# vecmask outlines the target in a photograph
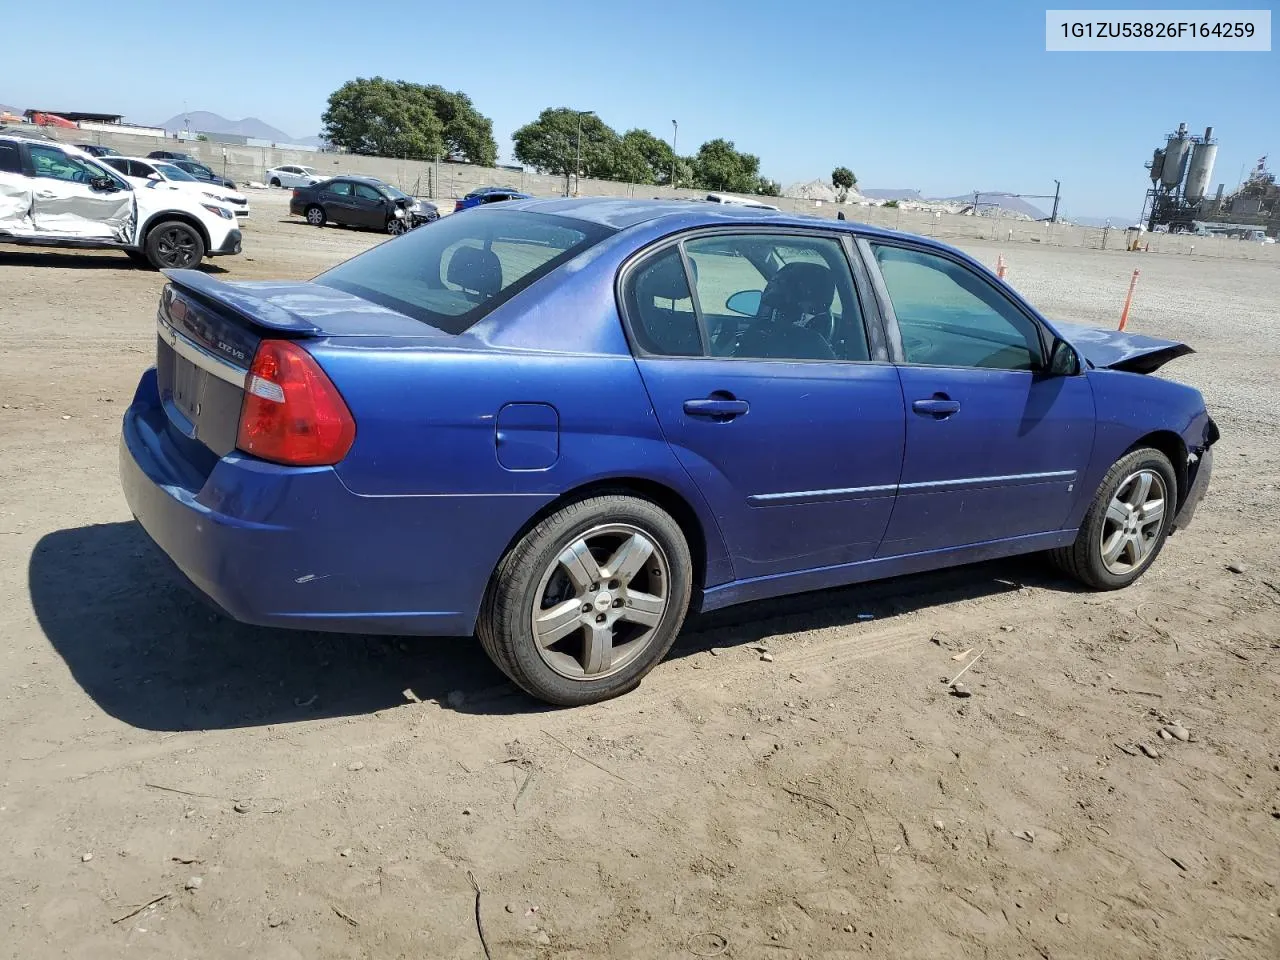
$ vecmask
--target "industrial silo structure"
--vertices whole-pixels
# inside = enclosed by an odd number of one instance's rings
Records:
[[[1197,204],[1205,196],[1212,174],[1218,147],[1212,138],[1213,128],[1208,126],[1205,132],[1204,139],[1192,148],[1183,195],[1190,204]]]
[[[1165,155],[1165,151],[1160,148],[1156,148],[1153,153],[1153,158],[1149,165],[1149,173],[1150,179],[1154,182],[1160,180],[1163,170]]]
[[[1162,167],[1161,180],[1165,188],[1171,191],[1177,188],[1181,184],[1191,146],[1191,141],[1187,134],[1186,123],[1181,123],[1175,135],[1170,135],[1165,148],[1164,162]]]

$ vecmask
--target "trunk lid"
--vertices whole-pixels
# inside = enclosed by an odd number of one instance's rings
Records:
[[[1145,374],[1153,372],[1171,360],[1196,352],[1193,348],[1181,342],[1120,331],[1106,330],[1085,325],[1054,321],[1054,326],[1061,336],[1079,351],[1094,367]]]

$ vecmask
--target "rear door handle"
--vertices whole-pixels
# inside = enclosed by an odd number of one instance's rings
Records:
[[[745,400],[722,398],[687,399],[682,406],[686,415],[706,417],[716,419],[729,419],[746,414],[749,410],[749,405]]]
[[[924,415],[931,415],[937,418],[945,418],[957,412],[960,408],[961,404],[957,401],[941,397],[913,401],[912,408],[914,412]]]

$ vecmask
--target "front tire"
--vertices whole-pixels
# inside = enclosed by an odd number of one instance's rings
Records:
[[[165,221],[153,227],[147,235],[144,246],[147,260],[156,270],[197,268],[205,255],[205,244],[199,232],[193,226],[181,221]]]
[[[278,177],[273,177],[270,181],[269,185],[272,187],[279,188],[282,186],[281,182]]]
[[[603,701],[629,691],[666,655],[684,622],[692,588],[692,563],[687,541],[675,520],[653,502],[627,495],[608,494],[568,504],[541,521],[510,549],[495,571],[481,610],[477,632],[485,652],[510,679],[532,696],[554,705],[573,706]]]
[[[1115,463],[1105,476],[1073,544],[1050,552],[1051,560],[1064,572],[1097,590],[1114,590],[1129,586],[1149,568],[1163,548],[1175,516],[1178,496],[1176,475],[1167,456],[1154,448],[1144,447],[1130,452]]]
[[[323,208],[317,205],[312,205],[307,207],[304,214],[307,222],[313,226],[322,227],[326,224],[326,216]]]
[[[404,218],[396,217],[389,217],[385,228],[387,233],[392,236],[398,236],[406,233],[410,229]]]

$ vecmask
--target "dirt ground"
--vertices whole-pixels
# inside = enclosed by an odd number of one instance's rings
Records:
[[[506,683],[473,642],[276,633],[220,620],[170,582],[130,517],[116,479],[118,421],[154,351],[154,311],[163,279],[116,256],[0,248],[0,923],[0,955],[18,958],[483,958],[477,911],[492,957],[975,958],[1280,958],[1280,435],[1275,428],[1280,351],[1280,269],[1274,264],[976,243],[962,244],[991,264],[1004,252],[1012,281],[1052,316],[1113,325],[1133,266],[1142,266],[1132,328],[1187,340],[1199,350],[1164,372],[1202,388],[1222,431],[1213,484],[1198,517],[1135,588],[1107,595],[1079,592],[1034,557],[736,608],[692,620],[669,659],[631,696],[587,709],[546,711]],[[286,221],[280,194],[256,195],[243,256],[215,261],[224,279],[309,276],[382,238]],[[948,696],[944,681],[980,653],[966,701]],[[1179,719],[1191,741],[1159,740],[1158,727]]]

